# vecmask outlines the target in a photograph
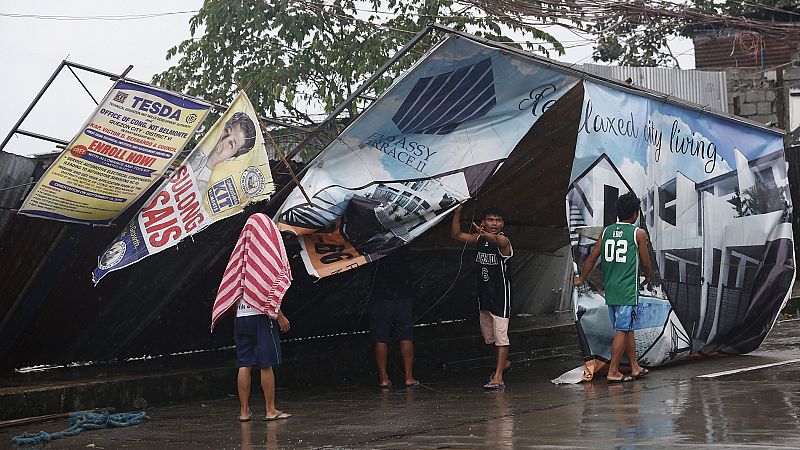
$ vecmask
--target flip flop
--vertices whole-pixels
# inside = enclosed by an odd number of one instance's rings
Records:
[[[238,420],[240,422],[247,422],[251,421],[252,417],[252,412],[250,412],[248,416],[245,418],[243,418],[239,417]]]
[[[626,375],[622,378],[617,380],[613,379],[607,379],[608,384],[615,384],[622,383],[631,382],[635,380],[635,378],[631,376]]]
[[[502,376],[505,378],[512,370],[512,366],[507,366],[509,367],[504,368],[502,372]],[[494,372],[491,372],[486,378],[486,383],[488,384],[494,376]]]
[[[491,391],[501,390],[505,388],[505,384],[491,383],[492,382],[488,383],[483,386],[484,390],[493,390]]]
[[[384,389],[390,389],[392,386],[391,380],[390,382],[389,380],[388,384],[379,384],[378,387]]]
[[[640,379],[646,377],[649,373],[650,372],[648,369],[644,368],[643,367],[639,373],[639,374],[632,376],[636,379]]]
[[[280,420],[287,419],[291,417],[291,414],[285,412],[279,411],[276,410],[277,414],[273,417],[266,417],[262,420],[265,421],[275,421]]]
[[[415,382],[408,384],[410,383],[406,383],[405,386],[406,387],[408,388],[417,386],[421,384],[419,381],[415,381]]]

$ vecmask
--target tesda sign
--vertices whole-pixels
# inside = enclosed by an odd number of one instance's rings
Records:
[[[117,81],[75,138],[67,145],[66,149],[50,167],[27,197],[20,210],[22,214],[65,221],[92,224],[108,224],[141,196],[151,185],[157,181],[182,149],[206,115],[209,105],[185,98],[171,92],[126,81]]]

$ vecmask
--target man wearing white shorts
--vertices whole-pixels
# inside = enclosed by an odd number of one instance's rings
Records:
[[[510,369],[508,358],[509,343],[508,330],[511,306],[511,285],[506,262],[514,254],[509,240],[502,232],[504,221],[504,214],[498,208],[488,208],[482,212],[480,225],[472,223],[474,233],[465,233],[461,231],[461,205],[456,209],[451,225],[451,236],[458,241],[477,245],[476,261],[478,265],[477,284],[480,324],[485,343],[493,347],[496,359],[495,370],[483,388],[490,390],[497,390],[505,388],[504,372]]]

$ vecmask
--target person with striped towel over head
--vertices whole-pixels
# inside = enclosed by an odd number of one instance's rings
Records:
[[[291,324],[280,309],[282,299],[292,280],[291,271],[282,238],[275,224],[264,214],[257,213],[249,217],[241,233],[225,270],[212,311],[212,332],[218,319],[236,304],[236,312],[234,337],[237,356],[237,387],[240,404],[239,421],[249,421],[252,417],[249,401],[252,368],[257,366],[260,370],[260,379],[265,398],[266,410],[263,420],[269,421],[289,418],[291,414],[275,409],[275,381],[273,367],[281,363],[280,332],[288,332]]]

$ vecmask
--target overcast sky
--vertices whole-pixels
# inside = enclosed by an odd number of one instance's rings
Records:
[[[153,75],[171,66],[165,58],[167,50],[190,36],[188,22],[193,13],[177,13],[182,11],[195,11],[201,7],[203,0],[185,0],[168,2],[153,0],[126,2],[87,0],[74,1],[50,0],[28,1],[8,0],[0,4],[0,98],[4,104],[0,111],[0,140],[5,137],[61,61],[65,59],[117,73],[122,71],[131,63],[134,67],[128,77],[148,82]],[[22,129],[56,137],[67,141],[71,139],[95,108],[95,104],[66,68],[22,125]],[[556,58],[568,62],[590,62],[591,46],[577,46],[574,35],[549,26],[548,31],[572,46],[565,57]],[[54,144],[30,138],[14,137],[4,149],[9,152],[27,154],[50,152],[55,149]],[[112,83],[108,78],[76,71],[99,102]],[[682,54],[681,65],[689,69],[694,63],[690,43],[679,41],[672,50]],[[113,20],[110,16],[153,14],[176,13],[146,18],[128,18]],[[83,20],[68,20],[65,16],[87,18]],[[10,17],[10,15],[35,15],[40,17]]]

